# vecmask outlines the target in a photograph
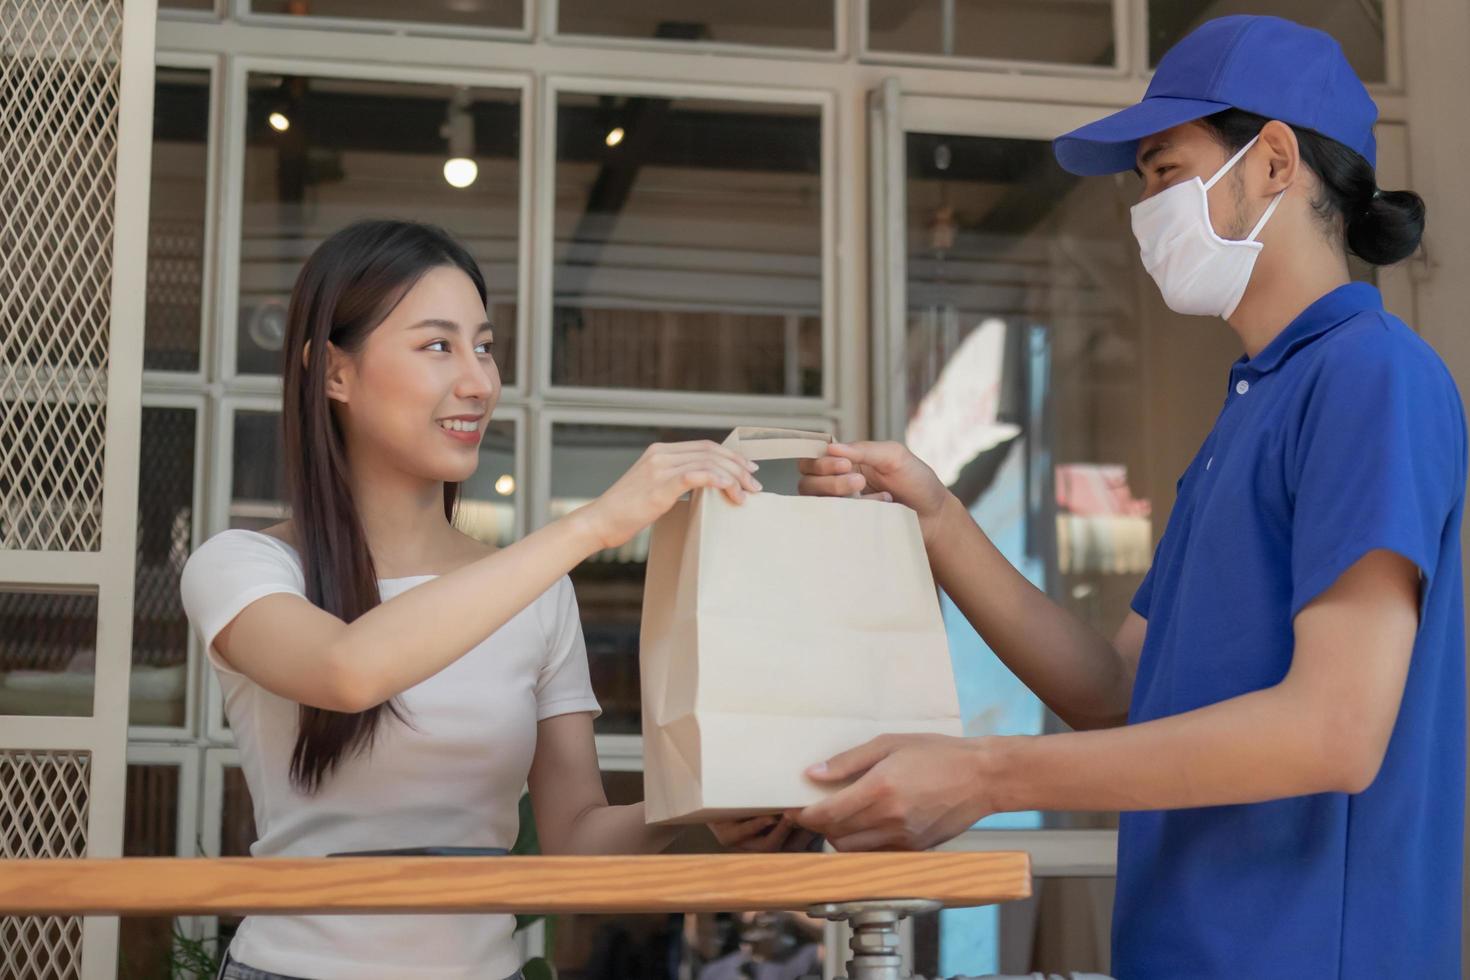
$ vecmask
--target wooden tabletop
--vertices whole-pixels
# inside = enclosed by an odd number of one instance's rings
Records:
[[[205,859],[153,858],[0,860],[0,914],[216,914],[533,912],[538,913],[701,911],[799,909],[822,903],[880,899],[930,899],[951,907],[986,905],[1028,897],[1031,893],[1030,856],[1021,852],[933,853],[603,856],[589,857],[235,858]]]

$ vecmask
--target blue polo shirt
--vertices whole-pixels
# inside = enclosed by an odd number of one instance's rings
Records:
[[[1378,779],[1360,795],[1322,794],[1258,804],[1124,814],[1120,829],[1113,968],[1120,980],[1148,978],[1294,978],[1458,978],[1460,965],[1466,717],[1460,527],[1466,480],[1466,432],[1457,386],[1436,353],[1400,320],[1385,312],[1376,288],[1355,282],[1317,300],[1254,358],[1239,360],[1231,370],[1227,398],[1214,428],[1179,482],[1177,502],[1133,608],[1149,622],[1129,717],[1132,724],[1174,715],[1276,685],[1292,664],[1294,616],[1367,552],[1386,548],[1409,558],[1421,571],[1421,616],[1399,715]]]

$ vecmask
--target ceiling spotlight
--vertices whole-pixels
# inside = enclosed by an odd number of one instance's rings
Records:
[[[278,132],[285,132],[291,127],[290,119],[283,113],[279,111],[272,111],[268,117],[268,122],[271,127]]]
[[[608,147],[616,147],[625,139],[625,130],[621,127],[615,127],[606,134],[605,142]]]
[[[477,164],[472,159],[457,157],[446,161],[443,167],[443,174],[446,181],[453,187],[462,189],[470,186],[476,181],[478,174]]]
[[[515,492],[516,482],[513,476],[509,474],[504,474],[497,479],[494,485],[496,492],[503,496],[509,496]]]
[[[441,135],[447,140],[448,158],[443,169],[445,180],[454,188],[466,188],[474,183],[478,175],[478,168],[473,159],[475,142],[474,119],[469,110],[470,98],[468,90],[461,88],[456,91],[450,100],[445,122],[441,128]]]

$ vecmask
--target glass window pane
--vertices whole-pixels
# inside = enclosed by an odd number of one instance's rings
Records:
[[[133,725],[182,726],[186,719],[189,628],[179,595],[180,574],[190,551],[193,523],[196,410],[189,408],[144,407],[142,417],[139,514],[129,723]]]
[[[229,527],[260,530],[280,522],[287,517],[287,492],[285,488],[279,412],[241,409],[234,414]]]
[[[203,290],[207,196],[210,72],[159,67],[156,74],[149,222],[144,365],[146,369],[193,372],[199,369],[202,294]]]
[[[1140,298],[1157,294],[1138,261],[1127,218],[1138,188],[1130,182],[1080,181],[1058,168],[1046,141],[907,134],[907,443],[939,473],[1010,562],[1036,586],[1110,637],[1122,622],[1153,553],[1153,504],[1165,514],[1182,461],[1152,440],[1144,419],[1217,409],[1217,385],[1196,384],[1184,403],[1149,404],[1158,386],[1145,383],[1145,321]],[[1066,728],[1002,665],[946,596],[941,605],[951,638],[963,716],[971,734],[1041,734]],[[1112,826],[1112,815],[1033,813],[996,814],[983,827]],[[1195,328],[1188,334],[1197,344],[1206,332]],[[1173,369],[1153,364],[1149,375]]]
[[[637,4],[608,3],[604,0],[558,0],[558,29],[560,33],[613,36],[627,38],[705,42],[798,48],[831,49],[835,46],[834,4],[828,0],[809,0],[797,4],[772,0],[644,0]]]
[[[123,855],[127,857],[176,857],[179,801],[179,766],[175,764],[130,764],[127,768],[124,822]],[[148,980],[169,976],[174,942],[174,918],[165,916],[126,916],[120,920],[118,971],[119,980]]]
[[[822,248],[821,117],[818,107],[657,98],[563,94],[558,97],[552,381],[562,385],[819,397],[822,387]]]
[[[95,593],[62,593],[0,589],[0,715],[55,716],[90,716],[93,712],[97,631],[97,597]]]
[[[639,637],[649,532],[645,531],[623,546],[596,554],[571,572],[587,644],[592,685],[603,711],[595,726],[602,733],[636,733],[642,730],[638,664]],[[723,441],[729,430],[644,426],[615,426],[559,422],[552,427],[550,517],[559,518],[597,497],[631,467],[651,443],[704,439]],[[793,461],[763,461],[759,478],[768,492],[795,494],[797,471]]]
[[[515,370],[519,205],[520,99],[518,91],[252,74],[248,83],[237,350],[237,371],[247,374],[278,374],[289,294],[302,262],[325,237],[362,218],[393,218],[438,224],[460,239],[479,262],[487,282],[490,318],[496,329],[495,353],[504,384],[515,384]],[[445,166],[450,159],[468,161],[463,173],[448,173],[464,186],[450,185]]]
[[[1148,0],[1149,57],[1151,66],[1156,65],[1169,48],[1205,21],[1228,14],[1259,14],[1280,16],[1329,33],[1339,41],[1350,63],[1364,82],[1383,82],[1386,78],[1384,4],[1378,0],[1219,0]]]
[[[874,52],[946,56],[1083,65],[1111,66],[1116,62],[1113,4],[1107,0],[878,0],[869,0],[868,49]]]
[[[1108,974],[1110,966],[1110,927],[1115,885],[1113,878],[1036,878],[1032,899],[983,908],[947,910],[914,918],[914,968],[917,975],[934,976],[1006,974],[1028,976],[1037,971],[1042,975]]]
[[[210,13],[214,12],[216,0],[160,0],[158,5],[161,10],[177,10],[196,11]]]
[[[332,18],[367,21],[384,21],[467,28],[521,29],[524,25],[525,0],[424,0],[413,5],[411,18],[405,16],[406,6],[396,0],[314,0],[308,5],[295,0],[250,0],[250,10],[255,13],[298,16],[308,21],[317,18]]]

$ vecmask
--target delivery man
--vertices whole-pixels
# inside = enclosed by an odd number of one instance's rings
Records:
[[[1113,969],[1120,978],[1446,978],[1459,977],[1466,723],[1460,530],[1467,455],[1463,408],[1451,375],[1433,350],[1384,306],[1374,285],[1349,281],[1348,254],[1379,266],[1407,258],[1419,245],[1425,207],[1413,192],[1379,190],[1374,174],[1376,106],[1331,37],[1281,19],[1240,15],[1207,22],[1164,56],[1142,102],[1056,140],[1057,161],[1080,176],[1136,170],[1143,186],[1131,220],[1146,268],[1175,312],[1226,320],[1245,352],[1230,369],[1224,409],[1183,477],[1167,527],[1126,622],[1111,640],[1095,632],[1013,569],[929,468],[897,443],[834,446],[829,457],[804,463],[803,492],[846,495],[861,489],[917,511],[937,580],[995,652],[1074,732],[1033,737],[886,737],[844,753],[809,773],[815,780],[852,784],[795,817],[843,850],[932,847],[998,810],[1120,810]],[[1203,319],[1180,321],[1179,329],[1212,329]]]

